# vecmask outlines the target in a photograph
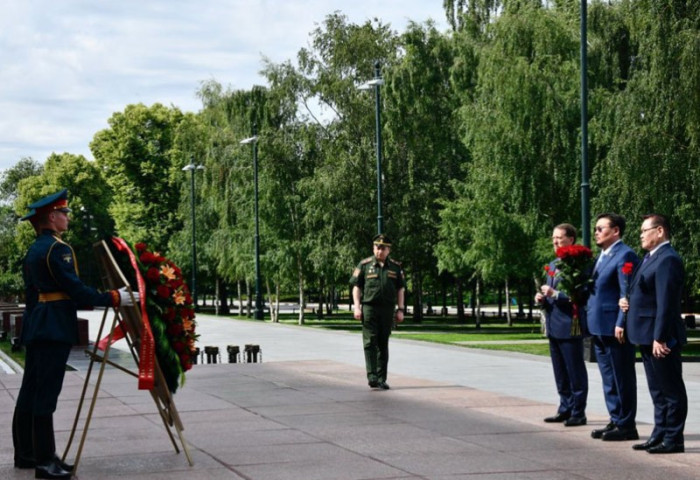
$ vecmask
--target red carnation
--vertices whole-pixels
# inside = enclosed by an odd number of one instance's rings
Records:
[[[159,281],[160,279],[160,271],[155,267],[150,267],[147,272],[146,276],[149,281],[154,283]]]
[[[176,311],[172,308],[167,308],[163,316],[166,321],[171,322],[175,319],[176,315]]]
[[[592,251],[588,247],[581,245],[571,245],[567,246],[559,247],[556,252],[556,256],[561,259],[572,258],[581,258],[588,259],[592,258]]]
[[[622,267],[621,270],[623,274],[628,276],[631,275],[634,269],[634,264],[631,262],[625,262]]]
[[[172,335],[173,336],[178,336],[182,334],[183,332],[183,326],[180,324],[172,324],[170,325],[169,325],[167,330],[168,334]]]
[[[157,295],[162,298],[168,298],[171,296],[171,292],[169,288],[167,286],[163,285],[158,285],[157,290]]]
[[[140,258],[141,262],[145,264],[151,264],[156,263],[157,258],[153,253],[146,251],[145,251],[141,253]]]
[[[185,350],[185,345],[184,343],[180,341],[177,341],[173,343],[173,348],[177,353],[182,354]]]
[[[550,267],[548,264],[544,266],[544,270],[548,272],[550,271]]]
[[[139,254],[143,252],[147,249],[147,245],[145,243],[141,242],[135,244],[135,248],[136,250]]]

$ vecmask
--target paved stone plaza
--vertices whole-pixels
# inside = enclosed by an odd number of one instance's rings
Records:
[[[190,467],[184,454],[176,453],[149,394],[136,388],[136,379],[114,368],[107,368],[78,470],[78,479],[248,479],[252,480],[379,479],[493,480],[518,479],[556,480],[585,479],[697,479],[700,465],[700,423],[697,417],[700,394],[700,363],[685,364],[690,403],[685,454],[656,456],[630,450],[632,442],[604,442],[590,438],[590,430],[607,423],[596,364],[590,364],[589,426],[574,428],[542,423],[542,418],[555,412],[556,398],[549,359],[516,354],[499,353],[391,339],[390,391],[371,391],[365,384],[360,335],[250,321],[235,321],[199,315],[200,346],[218,345],[226,362],[225,345],[260,344],[264,363],[196,365],[188,374],[186,384],[174,397],[185,427],[184,433],[195,465]],[[0,423],[4,425],[0,439],[0,479],[33,478],[33,470],[14,470],[10,427],[13,406],[22,375],[0,372]],[[75,350],[70,363],[79,370],[67,374],[55,419],[59,450],[65,446],[85,378],[87,362],[81,350]],[[651,403],[639,364],[639,431],[645,437],[651,430]],[[96,335],[102,313],[89,312],[91,335]],[[121,354],[119,363],[130,364],[130,356]]]

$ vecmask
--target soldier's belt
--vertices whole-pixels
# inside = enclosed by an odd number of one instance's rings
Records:
[[[70,300],[70,297],[66,293],[62,292],[50,292],[48,293],[39,293],[39,297],[38,302],[43,303],[63,300]]]

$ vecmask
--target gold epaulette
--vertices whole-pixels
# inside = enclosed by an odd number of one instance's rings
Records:
[[[372,256],[371,256],[364,259],[359,263],[363,265],[364,265],[371,262],[376,258]]]
[[[399,266],[400,267],[402,266],[401,262],[397,261],[392,258],[389,258],[388,260],[393,263]]]

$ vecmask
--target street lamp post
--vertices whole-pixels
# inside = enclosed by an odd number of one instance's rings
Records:
[[[377,192],[377,234],[383,233],[382,198],[382,148],[381,125],[381,110],[380,87],[384,82],[381,76],[380,67],[378,60],[375,64],[375,78],[360,86],[359,89],[368,90],[373,86],[375,93],[376,147]]]
[[[590,204],[589,195],[590,191],[588,157],[588,111],[587,107],[588,99],[587,72],[587,1],[581,1],[580,40],[581,90],[581,192],[582,237],[583,244],[590,247]]]
[[[255,228],[254,240],[255,258],[255,309],[254,318],[260,320],[264,320],[264,310],[261,286],[260,261],[259,262],[260,250],[259,225],[258,197],[258,161],[257,156],[258,146],[257,125],[253,124],[253,136],[245,139],[239,143],[244,144],[253,143],[253,158],[254,180],[254,206]]]
[[[197,297],[196,278],[197,265],[196,260],[196,227],[195,218],[196,220],[195,211],[195,171],[204,169],[204,165],[195,165],[193,156],[190,163],[181,169],[184,171],[191,171],[191,177],[190,187],[191,193],[191,212],[192,234],[191,248],[192,260],[192,270],[191,291],[193,299],[195,311],[199,310],[198,309]]]

